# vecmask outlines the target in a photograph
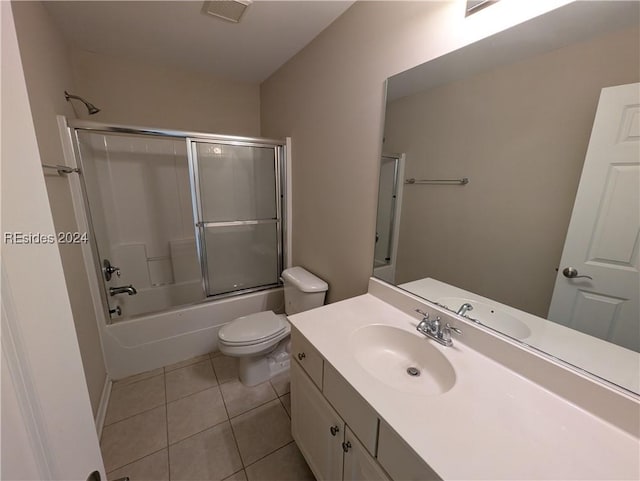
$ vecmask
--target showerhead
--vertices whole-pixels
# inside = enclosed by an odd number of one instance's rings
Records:
[[[84,103],[88,110],[89,115],[92,115],[97,113],[101,110],[100,109],[96,107],[91,103],[78,96],[71,94],[70,94],[66,91],[64,92],[66,101],[70,101],[70,99],[75,99],[79,100]]]

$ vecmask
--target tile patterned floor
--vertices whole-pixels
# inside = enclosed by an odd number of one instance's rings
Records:
[[[313,476],[291,437],[289,379],[287,372],[263,384],[248,389],[237,379],[236,360],[216,353],[198,357],[114,382],[101,440],[101,448],[109,480],[127,476],[133,481],[205,481],[209,480],[242,481],[314,481]]]

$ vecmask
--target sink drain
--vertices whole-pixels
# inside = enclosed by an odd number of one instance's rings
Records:
[[[420,370],[415,367],[410,367],[406,370],[409,375],[415,377],[420,376]]]

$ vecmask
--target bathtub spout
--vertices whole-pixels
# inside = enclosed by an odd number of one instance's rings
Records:
[[[137,294],[137,291],[131,284],[127,286],[109,287],[109,292],[110,296],[114,296],[118,294],[122,294],[125,293],[131,296]]]

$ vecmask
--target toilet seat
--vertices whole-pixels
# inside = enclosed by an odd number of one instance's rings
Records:
[[[261,312],[238,318],[220,329],[218,334],[220,342],[229,346],[240,347],[266,343],[271,340],[282,338],[284,333],[289,331],[289,325],[284,315],[277,315],[270,310]]]

